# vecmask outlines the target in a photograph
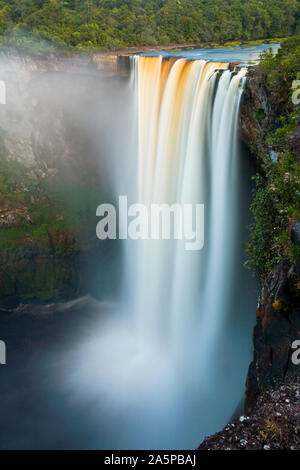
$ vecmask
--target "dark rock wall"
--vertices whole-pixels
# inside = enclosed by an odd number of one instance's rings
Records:
[[[274,268],[265,281],[258,304],[256,325],[253,333],[254,357],[248,371],[245,400],[245,409],[248,413],[254,405],[258,397],[266,388],[275,386],[281,383],[299,381],[300,375],[300,368],[291,362],[292,344],[294,340],[300,339],[300,290],[299,278],[300,270],[298,261],[295,267],[285,258]],[[266,132],[274,130],[278,116],[278,110],[272,100],[263,84],[261,73],[257,67],[249,68],[246,87],[241,107],[240,128],[240,137],[249,150],[250,157],[254,160],[259,170],[263,161],[271,156],[272,149],[267,147],[265,141]],[[298,221],[290,220],[290,235],[295,246],[300,244]],[[294,129],[289,138],[291,150],[297,156],[299,152],[298,139],[298,130]]]
[[[294,351],[292,347],[293,342],[300,339],[300,291],[295,268],[286,258],[278,264],[269,275],[262,290],[258,308],[256,313],[257,319],[253,334],[254,352],[254,357],[248,371],[245,400],[245,410],[247,414],[254,405],[259,394],[265,389],[285,382],[289,383],[300,382],[300,367],[292,362],[291,358]]]
[[[251,156],[256,159],[260,156],[261,148],[263,143],[262,138],[262,129],[267,128],[272,118],[272,112],[270,104],[268,100],[267,91],[262,82],[261,75],[258,70],[258,68],[249,68],[247,76],[246,86],[244,92],[241,105],[240,126],[240,137],[250,151]]]

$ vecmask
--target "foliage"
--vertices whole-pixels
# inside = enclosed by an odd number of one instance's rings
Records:
[[[49,234],[53,234],[53,238],[57,238],[56,253],[68,254],[68,249],[72,252],[77,249],[78,242],[84,237],[87,246],[94,236],[96,218],[95,217],[95,208],[99,203],[99,195],[96,187],[91,192],[91,174],[81,175],[80,180],[71,178],[67,180],[65,175],[58,175],[41,179],[26,173],[24,166],[20,163],[1,157],[0,162],[0,214],[4,219],[8,216],[13,217],[8,225],[2,223],[0,233],[1,257],[5,253],[18,255],[16,250],[24,248],[24,241],[29,240],[44,250],[49,250]],[[66,240],[61,237],[72,232],[73,240]]]
[[[293,263],[300,254],[300,249],[292,244],[289,229],[289,223],[291,219],[300,220],[300,164],[292,153],[289,144],[289,134],[300,125],[300,108],[291,102],[293,92],[292,83],[297,77],[300,67],[300,34],[285,41],[276,56],[270,52],[264,53],[260,68],[262,75],[262,80],[268,91],[273,117],[269,125],[264,130],[263,140],[264,144],[261,151],[262,169],[261,173],[255,176],[256,186],[251,207],[254,219],[250,232],[250,242],[248,246],[249,259],[246,263],[251,266],[263,281],[274,265],[284,257],[288,257]],[[270,156],[271,151],[277,155],[277,161],[271,161]]]
[[[262,61],[260,65],[264,83],[270,94],[271,105],[276,106],[276,110],[280,111],[278,116],[281,116],[283,110],[285,116],[291,119],[290,114],[295,110],[292,101],[292,82],[297,79],[300,71],[300,33],[298,35],[290,38],[283,42],[277,54],[274,56],[271,50],[262,54]],[[298,119],[299,117],[299,109],[298,111]]]
[[[287,426],[279,425],[276,421],[274,417],[269,417],[264,420],[260,429],[258,428],[257,439],[263,443],[269,443],[273,441],[278,441],[282,443],[282,444],[286,444],[285,434],[287,433]]]
[[[113,49],[126,46],[151,45],[175,43],[246,40],[290,36],[300,29],[300,0],[249,0],[245,3],[241,0],[0,0],[0,36],[3,48],[14,46],[40,55],[43,51],[68,52],[68,50],[83,51],[91,49]]]
[[[260,175],[256,175],[255,179],[256,183],[253,200],[251,207],[254,219],[250,232],[250,242],[248,246],[248,251],[249,257],[248,263],[259,275],[262,280],[266,277],[276,263],[280,261],[283,257],[288,256],[294,263],[300,250],[292,244],[289,234],[289,218],[300,218],[300,165],[295,161],[293,156],[289,153],[281,155],[278,163],[271,163],[264,178]]]

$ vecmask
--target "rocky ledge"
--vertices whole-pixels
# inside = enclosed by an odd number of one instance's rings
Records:
[[[292,450],[300,450],[300,385],[292,384],[286,384],[264,391],[258,398],[256,403],[251,413],[240,416],[237,420],[231,422],[220,432],[209,437],[199,446],[198,450],[277,450],[281,449]]]

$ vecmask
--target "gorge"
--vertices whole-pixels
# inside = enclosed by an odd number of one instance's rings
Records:
[[[3,438],[2,447],[42,448],[195,448],[205,436],[218,430],[234,416],[240,414],[247,368],[252,357],[251,332],[255,321],[258,287],[242,265],[247,234],[253,164],[243,143],[258,143],[257,121],[248,125],[254,114],[266,104],[249,102],[249,82],[244,65],[231,64],[224,51],[224,61],[214,62],[190,55],[196,51],[185,51],[186,59],[180,54],[143,54],[130,59],[130,76],[101,73],[95,65],[72,62],[54,68],[41,74],[36,64],[29,73],[27,64],[11,61],[5,73],[21,74],[16,88],[24,86],[24,69],[30,88],[41,91],[28,99],[23,110],[9,100],[5,118],[15,122],[15,135],[22,131],[22,150],[9,133],[8,125],[1,120],[3,160],[10,166],[26,150],[32,161],[26,163],[25,191],[30,197],[13,200],[13,211],[3,213],[4,252],[1,275],[2,334],[17,372],[0,370],[6,384],[3,403],[4,423],[9,431]],[[124,193],[130,202],[144,204],[205,204],[204,248],[198,252],[184,250],[184,240],[127,240],[96,245],[96,208],[100,202],[114,203]],[[258,395],[261,367],[248,374],[248,399]],[[36,207],[50,208],[55,200],[55,226],[36,213]],[[29,346],[33,348],[24,373],[18,369],[19,354]],[[292,293],[289,264],[276,274]],[[265,301],[260,307],[262,318],[270,317],[267,292]],[[15,403],[20,403],[22,421],[16,424]],[[18,328],[26,332],[24,342],[15,339]],[[25,399],[11,391],[16,385],[21,387]],[[262,364],[266,369],[269,355],[266,351]],[[76,191],[86,203],[79,207]],[[52,335],[59,340],[56,346],[49,339]],[[36,418],[33,430],[30,418],[33,414]],[[276,290],[275,300],[284,299]],[[25,190],[17,184],[17,194]],[[39,351],[46,346],[45,352],[39,358]],[[57,180],[64,189],[53,186]],[[88,293],[92,296],[72,300]],[[250,70],[250,85],[255,72]],[[66,181],[73,183],[67,192]],[[57,188],[54,196],[48,188]],[[36,275],[33,284],[30,269]]]

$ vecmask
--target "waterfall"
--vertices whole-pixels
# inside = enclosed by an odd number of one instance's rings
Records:
[[[188,204],[205,203],[206,238],[204,252],[185,252],[182,241],[142,241],[136,250],[136,311],[143,341],[154,342],[182,356],[187,346],[195,341],[194,334],[201,338],[202,354],[213,350],[226,317],[226,308],[230,294],[231,260],[234,256],[236,243],[236,223],[238,198],[237,189],[237,171],[238,159],[237,130],[238,112],[246,70],[242,69],[237,73],[229,71],[227,63],[211,63],[200,60],[171,59],[166,60],[161,57],[135,57],[132,70],[136,97],[138,136],[138,155],[137,198],[139,202],[148,205],[152,203],[165,204]]]
[[[185,239],[158,239],[124,240],[124,300],[101,323],[93,338],[79,350],[72,362],[78,364],[75,376],[70,381],[78,394],[90,397],[96,417],[98,408],[103,430],[99,438],[99,447],[110,449],[154,449],[195,448],[205,436],[217,431],[228,422],[242,397],[247,368],[251,357],[251,334],[256,298],[256,293],[242,265],[245,218],[249,204],[245,198],[249,191],[249,170],[244,165],[238,142],[238,117],[246,70],[230,71],[229,64],[171,58],[135,56],[131,60],[131,79],[128,85],[133,104],[132,119],[135,129],[133,151],[124,150],[119,172],[120,183],[116,183],[116,196],[127,193],[129,199],[147,208],[155,204],[204,205],[204,245],[202,250],[185,250]],[[127,188],[124,161],[131,171]]]

